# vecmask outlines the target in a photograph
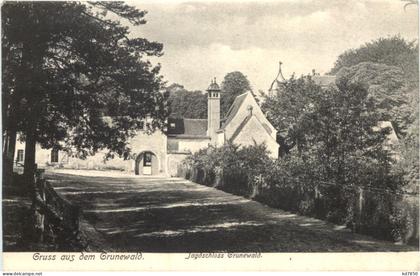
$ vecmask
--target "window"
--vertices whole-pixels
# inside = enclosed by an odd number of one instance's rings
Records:
[[[21,149],[17,151],[17,157],[16,162],[23,162],[24,160],[24,150],[21,150]]]
[[[57,163],[59,159],[58,152],[58,150],[57,149],[53,149],[51,152],[51,163]]]

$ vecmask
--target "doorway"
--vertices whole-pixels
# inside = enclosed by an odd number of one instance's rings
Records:
[[[158,174],[158,161],[156,156],[153,152],[147,151],[146,151],[139,154],[136,159],[135,170],[135,174],[138,175],[154,175]]]

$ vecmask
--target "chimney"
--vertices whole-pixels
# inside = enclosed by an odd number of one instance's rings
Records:
[[[207,90],[208,94],[208,123],[207,134],[211,139],[211,143],[215,145],[217,140],[217,136],[216,132],[220,127],[220,89],[216,81],[216,78],[213,79]]]

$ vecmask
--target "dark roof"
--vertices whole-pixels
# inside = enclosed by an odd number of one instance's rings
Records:
[[[233,103],[228,111],[226,116],[224,120],[223,118],[223,123],[222,128],[224,128],[234,117],[238,111],[242,103],[245,99],[247,95],[248,92],[246,92],[236,97]]]
[[[319,76],[321,75],[316,75],[312,77],[312,78],[316,84],[321,85],[319,86],[325,87],[331,85],[331,84],[335,84],[336,76],[328,75]]]
[[[207,138],[207,119],[201,119],[179,118],[168,118],[168,125],[167,132],[168,136],[172,137],[187,138]]]

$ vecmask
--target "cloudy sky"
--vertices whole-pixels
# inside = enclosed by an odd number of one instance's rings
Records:
[[[238,70],[245,74],[250,81],[254,90],[267,90],[277,72],[279,59],[283,62],[283,72],[286,78],[294,72],[299,75],[309,73],[313,69],[322,74],[328,72],[339,54],[348,49],[357,47],[371,40],[398,34],[409,40],[418,39],[418,17],[417,6],[410,6],[404,11],[404,3],[399,0],[287,0],[250,2],[245,0],[239,1],[170,1],[156,0],[152,2],[128,2],[147,11],[147,24],[139,27],[132,28],[133,34],[164,43],[164,56],[156,60],[162,64],[162,74],[169,83],[175,82],[183,85],[188,89],[205,90],[213,76],[221,81],[226,73]]]

